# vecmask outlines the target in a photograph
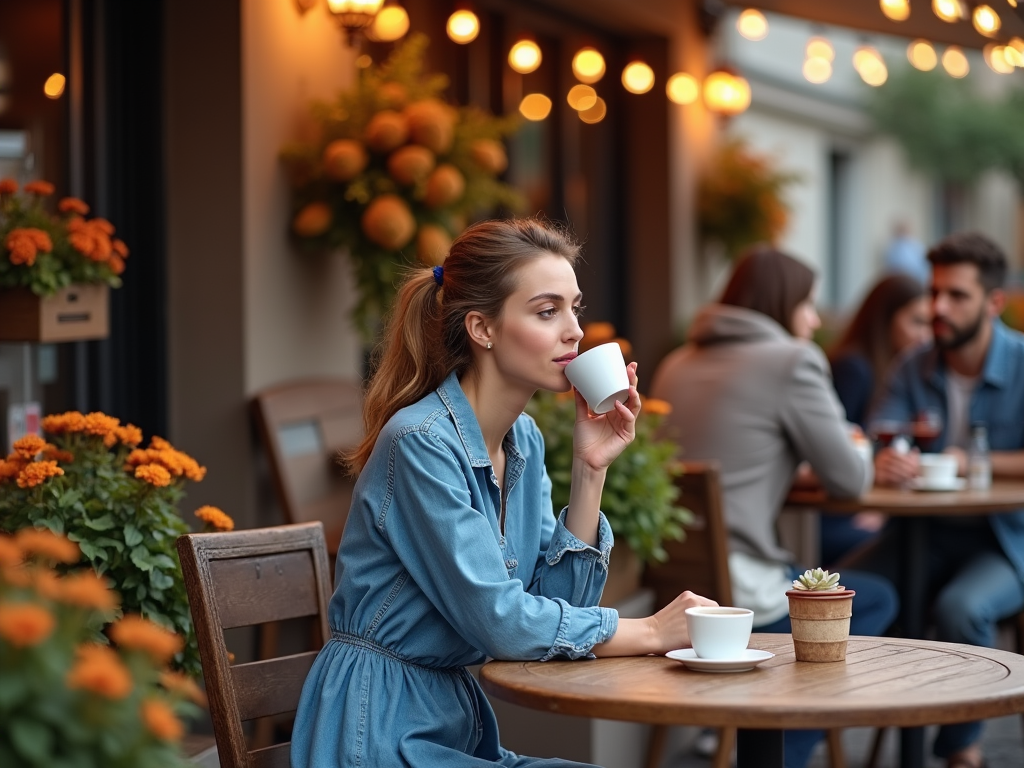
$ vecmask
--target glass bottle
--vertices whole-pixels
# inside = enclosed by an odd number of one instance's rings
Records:
[[[983,424],[976,424],[972,426],[970,444],[968,454],[968,484],[970,488],[982,490],[990,488],[991,483],[991,462],[989,454],[989,445],[987,435],[987,427]]]

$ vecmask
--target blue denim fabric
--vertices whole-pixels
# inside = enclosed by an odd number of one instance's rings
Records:
[[[898,611],[898,596],[890,581],[873,574],[843,570],[842,581],[844,586],[855,591],[850,630],[851,635],[874,636],[882,635],[894,621]],[[804,768],[808,762],[814,748],[824,737],[824,730],[786,730],[784,738],[784,768]],[[777,633],[790,633],[793,629],[788,615],[770,624],[756,627],[754,632]],[[791,574],[794,579],[803,571],[793,567]]]
[[[477,682],[464,669],[487,659],[538,660],[589,657],[593,646],[609,639],[617,629],[618,612],[597,606],[606,578],[613,533],[602,513],[597,547],[587,545],[564,528],[565,509],[557,521],[552,514],[549,479],[543,464],[543,438],[530,416],[521,416],[506,437],[505,525],[500,529],[500,493],[476,418],[454,373],[433,393],[399,412],[386,424],[357,482],[337,562],[336,585],[329,612],[333,638],[319,654],[304,685],[293,732],[291,759],[296,768],[370,766],[574,765],[563,761],[531,761],[500,748],[495,717]]]

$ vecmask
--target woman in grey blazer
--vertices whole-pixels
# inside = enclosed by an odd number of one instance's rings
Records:
[[[718,303],[704,307],[693,321],[686,345],[666,356],[655,373],[650,394],[673,405],[664,430],[679,442],[684,460],[715,460],[721,468],[725,522],[729,535],[729,568],[735,604],[755,611],[754,626],[757,631],[790,632],[786,591],[799,571],[792,555],[778,544],[776,521],[800,463],[807,461],[822,486],[833,496],[854,497],[864,492],[874,480],[871,460],[855,447],[842,407],[835,394],[824,352],[809,340],[820,323],[813,302],[815,275],[808,266],[774,249],[760,246],[747,253],[737,264]],[[851,628],[852,634],[875,635],[885,631],[897,613],[897,596],[890,582],[875,576],[843,571],[843,585],[856,591]],[[802,768],[821,732],[794,732],[786,737],[786,768]]]

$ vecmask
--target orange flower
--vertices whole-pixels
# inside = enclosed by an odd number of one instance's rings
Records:
[[[8,178],[0,179],[0,195],[13,194],[18,190],[18,184],[14,179]]]
[[[0,534],[0,566],[13,567],[20,565],[23,559],[23,554],[21,548],[17,543],[13,537]]]
[[[169,741],[177,741],[181,739],[184,733],[184,726],[167,704],[159,699],[147,698],[141,703],[141,716],[146,727],[153,735],[162,740]]]
[[[120,442],[133,448],[141,443],[143,439],[143,435],[141,429],[131,424],[127,424],[122,427],[117,428],[115,432]]]
[[[114,227],[108,220],[98,217],[91,220],[89,224],[98,230],[108,235],[112,235],[116,229]]]
[[[112,272],[116,275],[121,275],[125,270],[125,265],[124,261],[119,255],[114,254],[109,257],[108,262],[107,262]]]
[[[29,587],[32,583],[31,571],[27,568],[23,566],[0,566],[0,580],[16,587]]]
[[[24,187],[25,192],[31,193],[42,196],[48,196],[54,193],[55,188],[52,183],[42,180],[28,182]]]
[[[90,208],[85,202],[78,198],[72,197],[65,197],[59,201],[57,207],[60,212],[67,213],[74,213],[83,216],[89,212]]]
[[[152,438],[149,449],[138,449],[131,451],[126,460],[128,467],[150,464],[158,465],[164,468],[172,475],[176,477],[184,476],[196,482],[201,481],[205,476],[207,469],[198,464],[195,459],[184,453],[173,448],[169,442],[160,438]]]
[[[116,431],[119,426],[119,419],[108,416],[100,412],[93,412],[86,415],[84,419],[83,431],[88,434],[106,437],[114,433],[116,438]]]
[[[145,651],[158,664],[166,663],[184,647],[184,641],[180,636],[138,615],[131,614],[125,616],[111,626],[109,631],[111,637],[118,646],[127,649]]]
[[[211,506],[204,506],[195,511],[195,515],[201,520],[209,526],[218,531],[230,531],[234,529],[235,525],[233,519],[217,507]]]
[[[672,406],[667,401],[655,398],[646,398],[643,402],[643,409],[649,413],[657,415],[669,415],[672,411]]]
[[[81,553],[77,544],[64,537],[44,528],[22,528],[15,533],[15,540],[24,554],[35,555],[47,560],[65,563],[77,563],[81,557]]]
[[[61,589],[62,581],[54,571],[48,569],[32,568],[30,574],[31,582],[37,593],[41,596],[48,599],[53,600],[57,599]]]
[[[43,452],[43,456],[47,459],[63,463],[69,464],[74,462],[74,455],[70,452],[56,448],[55,446],[49,445]]]
[[[36,645],[45,640],[53,631],[55,624],[55,617],[44,607],[30,603],[0,603],[0,636],[16,647],[26,647]]]
[[[48,447],[52,447],[42,438],[34,434],[27,434],[14,442],[13,447],[14,451],[27,460],[32,460],[35,456]]]
[[[0,459],[0,483],[17,477],[27,463],[19,457],[14,454],[15,458],[8,457],[6,460]]]
[[[58,466],[56,461],[50,460],[28,463],[22,470],[17,479],[17,485],[21,488],[32,488],[41,484],[51,477],[64,475],[64,470]]]
[[[66,682],[70,689],[83,689],[111,699],[124,699],[129,695],[133,687],[133,682],[129,671],[115,651],[108,647],[94,644],[78,646],[76,662],[67,675]]]
[[[62,580],[60,587],[54,598],[66,604],[108,612],[116,609],[120,603],[120,599],[117,593],[111,590],[106,580],[90,569],[77,572],[69,575]]]
[[[82,254],[94,261],[101,262],[108,260],[114,250],[109,236],[113,229],[112,225],[104,219],[95,219],[87,221],[76,217],[69,220],[67,225],[69,234],[68,238],[71,245]]]
[[[42,230],[35,228],[15,228],[10,231],[5,239],[5,246],[10,252],[10,261],[14,264],[24,264],[30,267],[34,262],[39,251],[47,253],[53,250],[51,237]]]
[[[115,254],[125,260],[129,255],[129,250],[126,244],[121,239],[112,239],[112,249]]]
[[[171,473],[165,468],[156,464],[147,464],[136,467],[134,476],[156,487],[164,487],[170,484],[171,480]]]
[[[205,694],[192,678],[182,673],[164,670],[160,674],[160,683],[168,692],[182,697],[200,706],[207,707],[207,698]]]
[[[62,414],[56,414],[45,416],[42,420],[42,427],[45,432],[52,434],[62,434],[68,432],[74,432],[83,431],[85,424],[85,418],[80,412],[74,411],[70,411]]]
[[[149,448],[159,450],[173,450],[173,446],[166,440],[158,436],[152,436]]]

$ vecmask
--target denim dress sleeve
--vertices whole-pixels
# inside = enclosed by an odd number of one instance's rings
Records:
[[[557,657],[576,658],[587,656],[594,645],[607,641],[617,629],[618,615],[613,609],[574,606],[562,597],[549,598],[526,592],[518,579],[510,579],[490,521],[473,506],[468,478],[452,450],[440,437],[426,430],[410,430],[395,437],[390,448],[388,490],[376,523],[414,580],[445,619],[472,645],[492,658],[507,660],[547,660]],[[533,514],[547,514],[547,510],[534,510]]]

